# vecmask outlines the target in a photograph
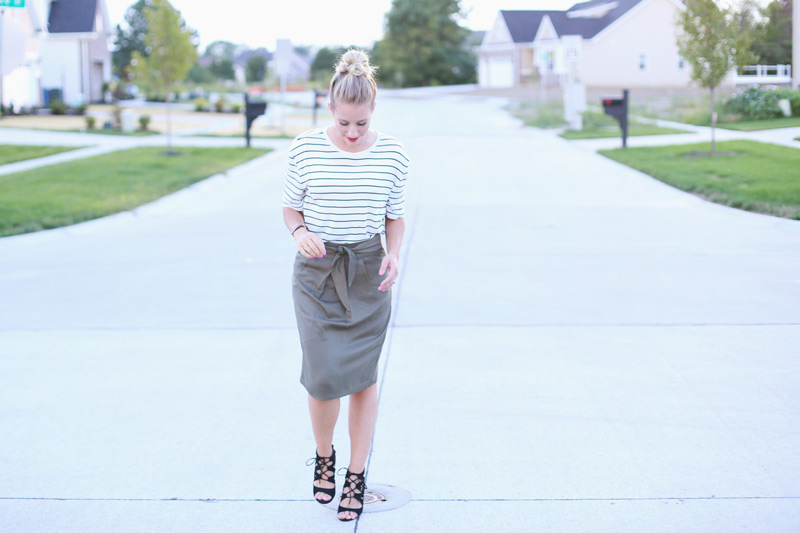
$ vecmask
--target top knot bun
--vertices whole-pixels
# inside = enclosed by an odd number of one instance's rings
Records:
[[[370,65],[368,56],[365,52],[355,49],[350,49],[341,56],[336,66],[335,71],[330,83],[330,104],[335,107],[338,101],[350,104],[368,104],[373,107],[377,91],[377,86],[373,74],[378,68]]]
[[[370,65],[368,55],[360,50],[350,49],[342,55],[336,68],[337,74],[342,74],[356,76],[366,76],[371,77],[376,68]]]

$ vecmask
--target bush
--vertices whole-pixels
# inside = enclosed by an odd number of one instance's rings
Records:
[[[237,114],[238,114],[241,112],[242,106],[241,104],[232,104],[231,109],[232,113]]]
[[[86,111],[88,110],[88,106],[86,104],[82,104],[74,108],[78,115],[85,115]]]
[[[85,118],[87,129],[91,129],[90,130],[95,128],[96,121],[95,117],[86,115]]]
[[[789,100],[791,109],[792,116],[800,116],[800,89],[796,90],[793,90],[789,88],[779,88],[774,92],[778,93],[779,99],[785,99]]]
[[[207,99],[203,98],[196,98],[194,101],[195,111],[200,112],[205,111],[209,105],[209,101]]]
[[[603,112],[595,111],[587,111],[582,114],[583,120],[583,128],[586,129],[607,128],[611,127],[615,128],[619,126],[619,123],[613,118]]]
[[[148,130],[148,127],[151,120],[151,117],[148,115],[142,115],[138,117],[139,126],[140,124],[140,129],[144,131]]]
[[[49,105],[49,107],[53,115],[64,115],[69,107],[60,100],[52,100]]]
[[[224,96],[220,96],[218,100],[214,103],[215,108],[218,113],[222,113],[224,110],[226,103]]]
[[[726,113],[736,114],[740,115],[746,120],[756,120],[776,118],[783,116],[778,103],[781,98],[780,94],[774,87],[764,88],[756,86],[752,86],[744,90],[735,92],[725,103],[723,108]]]

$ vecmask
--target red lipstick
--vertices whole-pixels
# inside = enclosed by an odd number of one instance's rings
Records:
[[[354,142],[358,140],[358,138],[354,138],[346,137],[350,142]]]

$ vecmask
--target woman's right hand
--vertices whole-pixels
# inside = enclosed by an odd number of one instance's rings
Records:
[[[326,256],[326,251],[324,243],[319,236],[302,227],[295,234],[295,240],[296,240],[299,252],[306,258],[320,258]]]

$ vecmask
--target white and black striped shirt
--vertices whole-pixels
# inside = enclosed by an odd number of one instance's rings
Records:
[[[303,212],[305,223],[310,231],[319,235],[324,242],[351,243],[367,240],[376,234],[385,233],[385,218],[396,219],[405,215],[405,199],[404,192],[409,162],[404,147],[392,137],[378,133],[376,141],[369,149],[356,153],[346,152],[335,146],[328,136],[325,127],[303,133],[294,140],[290,148],[282,202],[284,206]]]

